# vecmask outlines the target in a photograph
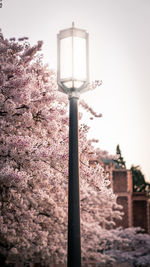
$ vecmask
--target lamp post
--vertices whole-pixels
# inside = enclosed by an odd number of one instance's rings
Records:
[[[57,36],[58,47],[57,76],[57,81],[59,88],[59,90],[67,94],[69,99],[69,172],[68,195],[68,257],[67,261],[68,263],[68,267],[81,267],[81,249],[80,226],[80,189],[79,178],[78,139],[78,100],[81,93],[87,90],[87,86],[89,82],[89,78],[88,39],[88,33],[84,30],[75,28],[72,22],[72,27],[68,29],[61,30]]]

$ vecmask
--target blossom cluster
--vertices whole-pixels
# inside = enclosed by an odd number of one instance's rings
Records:
[[[0,253],[6,257],[8,263],[14,262],[38,262],[42,261],[45,265],[52,261],[61,262],[66,262],[67,239],[68,163],[68,102],[67,97],[58,91],[55,72],[42,64],[42,58],[39,52],[42,46],[42,41],[32,47],[25,38],[15,41],[16,39],[6,40],[1,33],[0,38],[0,134],[0,204],[1,208],[0,215],[0,235],[2,242],[0,249]],[[91,152],[96,153],[90,141],[87,140],[88,127],[82,124],[79,129],[80,145],[80,172],[81,194],[81,209],[82,255],[83,259],[93,259],[94,262],[99,262],[102,257],[97,251],[101,234],[101,230],[104,225],[114,225],[114,218],[120,218],[119,206],[116,203],[116,198],[109,186],[108,178],[104,175],[103,168],[98,164],[95,168],[89,164]],[[96,114],[85,102],[81,105],[87,110],[91,112],[93,116],[102,116]]]

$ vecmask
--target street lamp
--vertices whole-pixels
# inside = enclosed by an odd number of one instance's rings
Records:
[[[57,36],[58,46],[57,77],[57,81],[59,88],[59,90],[67,94],[69,99],[69,175],[68,198],[68,267],[81,267],[81,249],[80,226],[80,199],[79,170],[78,147],[78,100],[81,93],[87,90],[87,88],[89,81],[89,76],[88,37],[88,33],[84,30],[75,28],[72,22],[72,27],[68,29],[61,30]]]

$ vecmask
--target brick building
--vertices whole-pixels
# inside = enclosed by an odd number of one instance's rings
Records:
[[[141,228],[145,229],[145,232],[150,234],[150,200],[147,195],[146,192],[133,192],[132,176],[132,172],[130,170],[124,169],[117,169],[115,165],[111,162],[110,164],[106,164],[104,161],[103,165],[106,171],[109,172],[110,176],[111,186],[113,190],[113,191],[117,196],[117,203],[122,205],[124,214],[122,220],[123,221],[116,221],[116,225],[118,226],[122,226],[123,228],[132,227],[136,227],[140,226]]]
[[[117,196],[117,203],[123,206],[123,210],[124,214],[122,220],[116,221],[116,225],[117,227],[122,226],[123,228],[134,227],[138,227],[138,226],[146,230],[145,231],[145,232],[150,234],[150,200],[145,192],[133,192],[132,176],[132,172],[130,170],[117,168],[118,167],[113,160],[109,159],[102,160],[98,159],[90,159],[90,164],[100,163],[104,168],[107,174],[108,172],[109,174],[111,185],[113,191]]]

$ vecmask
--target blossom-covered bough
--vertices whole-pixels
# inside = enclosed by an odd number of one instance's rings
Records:
[[[125,229],[120,228],[109,231],[107,231],[103,229],[102,233],[101,238],[99,253],[103,254],[106,257],[104,261],[111,265],[112,262],[114,262],[116,267],[117,266],[124,266],[134,267],[132,266],[139,267],[149,267],[150,265],[150,237],[147,233],[146,235],[143,230],[139,227],[135,228],[133,227]]]
[[[30,46],[26,38],[22,38],[18,41],[5,39],[1,33],[0,40],[0,152],[0,204],[1,208],[0,215],[0,254],[6,258],[6,262],[10,263],[17,262],[41,262],[45,267],[51,262],[66,262],[67,230],[67,223],[68,147],[68,101],[66,96],[57,90],[56,75],[54,71],[48,69],[48,66],[43,65],[41,56],[39,52],[42,46],[42,42],[38,42],[36,46]],[[99,165],[93,167],[89,163],[91,152],[96,153],[90,141],[87,140],[87,135],[88,127],[82,123],[79,130],[80,148],[80,168],[81,190],[81,223],[82,245],[82,254],[83,262],[92,262],[95,264],[105,260],[104,255],[98,252],[102,231],[102,225],[114,225],[113,219],[121,218],[120,206],[116,204],[116,197],[112,192],[110,187],[108,178],[104,175],[103,168]],[[97,116],[91,108],[81,100],[81,105],[91,112],[93,116]]]

